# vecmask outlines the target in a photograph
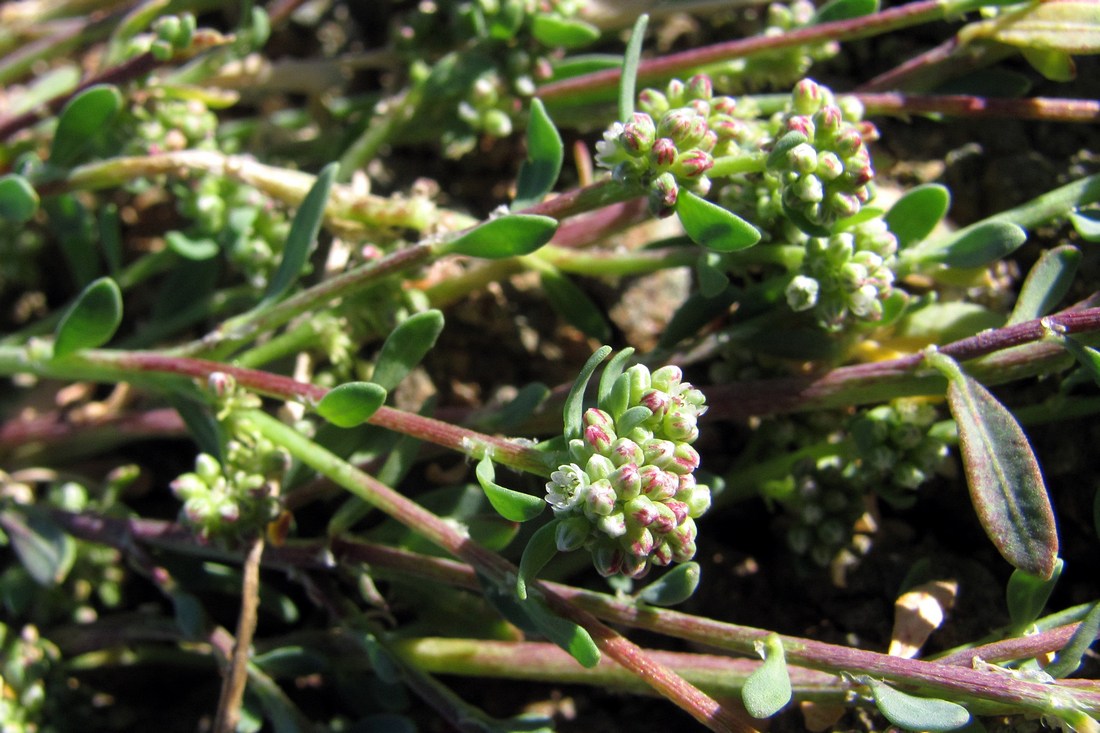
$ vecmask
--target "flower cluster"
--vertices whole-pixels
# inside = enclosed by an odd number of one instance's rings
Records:
[[[558,520],[556,540],[559,551],[570,551],[583,547],[591,551],[596,569],[605,577],[619,573],[636,579],[645,575],[651,567],[689,561],[695,555],[696,519],[710,507],[710,488],[697,483],[694,474],[701,460],[691,444],[698,436],[697,418],[706,410],[704,394],[683,379],[680,369],[669,365],[652,373],[640,364],[619,375],[615,388],[599,407],[584,412],[583,438],[570,440],[569,455],[573,462],[559,466],[546,485],[546,499]]]
[[[245,423],[236,423],[233,430],[238,436],[226,442],[223,462],[210,454],[202,453],[196,457],[195,470],[179,476],[169,484],[175,496],[184,503],[181,512],[182,520],[194,528],[203,539],[254,536],[279,514],[278,489],[279,481],[290,465],[287,451],[265,438],[254,435]],[[210,379],[210,387],[218,400],[217,418],[221,421],[229,420],[237,410],[254,407],[259,402],[255,395],[238,388],[232,378],[222,373],[214,373]]]
[[[714,157],[726,154],[753,133],[752,126],[736,116],[736,101],[728,96],[714,96],[711,78],[701,74],[693,77],[686,83],[676,79],[671,80],[664,91],[645,89],[639,95],[637,111],[627,123],[614,123],[597,144],[597,163],[613,171],[614,178],[624,182],[645,186],[649,192],[650,209],[657,215],[664,216],[673,212],[680,185],[703,196],[710,190],[711,182],[706,173],[714,166]]]
[[[784,117],[773,152],[768,161],[769,173],[779,177],[783,204],[792,218],[805,220],[808,229],[828,228],[834,221],[855,215],[875,195],[872,183],[874,173],[865,143],[878,139],[877,129],[870,122],[861,122],[862,108],[853,98],[836,99],[830,90],[809,79],[803,79],[793,89],[790,112]]]
[[[857,416],[853,421],[850,430],[859,458],[862,482],[886,500],[896,504],[912,502],[913,491],[930,478],[943,463],[948,454],[947,442],[932,429],[937,417],[937,410],[931,403],[919,399],[898,399],[889,404],[876,407]]]
[[[897,239],[888,229],[883,219],[877,217],[827,238],[811,238],[806,245],[806,253],[798,275],[793,278],[786,290],[787,303],[795,311],[814,310],[820,325],[829,330],[839,330],[850,316],[867,321],[876,321],[882,318],[884,301],[893,291],[894,274],[893,269],[896,263]]]
[[[802,461],[793,468],[794,492],[787,509],[791,524],[787,532],[787,544],[796,554],[804,556],[820,567],[828,566],[842,551],[852,546],[856,535],[855,526],[865,511],[864,490],[860,484],[852,480],[851,474],[855,466],[838,456],[830,456],[817,460]]]

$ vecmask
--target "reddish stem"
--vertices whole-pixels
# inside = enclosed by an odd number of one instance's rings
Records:
[[[942,114],[952,116],[978,118],[1006,118],[1056,121],[1061,122],[1094,123],[1100,119],[1100,101],[1081,99],[1035,98],[1026,99],[992,98],[963,95],[930,95],[895,93],[863,93],[855,95],[864,105],[868,115]]]

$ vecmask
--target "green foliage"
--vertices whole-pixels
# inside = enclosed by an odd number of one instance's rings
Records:
[[[1057,559],[1052,572],[1049,578],[1041,578],[1018,568],[1014,570],[1008,582],[1006,595],[1009,614],[1014,627],[1018,629],[1025,629],[1040,616],[1061,574],[1064,564],[1061,559]]]
[[[545,504],[540,498],[503,487],[495,482],[495,471],[491,457],[487,453],[478,463],[476,470],[476,476],[478,481],[494,509],[502,516],[510,521],[521,522],[528,521],[538,516],[545,508]]]
[[[387,391],[382,385],[370,382],[353,382],[340,385],[328,391],[317,405],[318,414],[338,427],[348,428],[354,427],[368,420],[386,400]]]
[[[99,347],[109,341],[118,329],[122,319],[122,304],[121,293],[116,283],[109,278],[101,278],[89,284],[66,313],[56,328],[53,354],[55,358],[62,358],[82,349]]]
[[[684,192],[677,198],[676,212],[687,233],[697,244],[717,252],[732,252],[750,247],[759,241],[760,233],[750,224],[731,212],[707,201],[689,192]]]
[[[1030,445],[1018,422],[990,392],[943,355],[933,354],[928,360],[948,378],[948,403],[958,426],[961,453],[973,504],[984,529],[1002,555],[1016,568],[1044,580],[1051,578],[1057,566],[1058,540],[1053,512],[1042,476]]]
[[[69,167],[79,163],[118,115],[123,105],[122,95],[116,87],[109,85],[96,85],[81,92],[64,107],[59,116],[48,159],[50,164],[58,168]]]
[[[293,220],[280,263],[269,283],[263,299],[259,307],[263,307],[279,299],[288,292],[300,275],[320,230],[331,189],[339,168],[336,163],[331,163],[322,170],[306,195]]]
[[[8,174],[0,177],[0,219],[19,224],[29,221],[34,215],[38,208],[39,200],[37,193],[24,177],[12,174]]]
[[[392,390],[403,380],[434,346],[444,326],[444,318],[441,312],[433,309],[412,315],[396,326],[387,337],[380,351],[375,363],[372,381],[386,390]]]
[[[557,228],[557,221],[549,217],[534,215],[507,215],[487,222],[460,236],[441,245],[441,253],[458,254],[489,259],[499,259],[529,254],[536,251],[550,240]]]
[[[548,193],[552,190],[560,174],[564,157],[564,148],[561,137],[540,100],[534,99],[531,105],[527,130],[527,157],[520,169],[516,185],[516,197],[512,204],[512,209],[517,210],[537,204]]]
[[[935,732],[955,730],[967,724],[971,718],[967,709],[956,703],[944,700],[914,696],[896,689],[878,680],[863,677],[862,682],[870,687],[875,704],[885,717],[892,723],[905,730],[914,731],[931,731]]]
[[[770,634],[764,641],[757,643],[757,649],[765,661],[746,679],[742,692],[742,700],[748,713],[755,718],[762,719],[772,717],[790,702],[792,695],[791,681],[787,668],[782,642],[777,634]]]

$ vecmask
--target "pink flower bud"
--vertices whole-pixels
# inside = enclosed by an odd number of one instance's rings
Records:
[[[685,179],[693,179],[701,176],[714,165],[712,155],[698,148],[696,148],[680,154],[676,159],[671,171],[678,177]]]
[[[624,554],[622,550],[612,544],[600,544],[593,552],[593,563],[595,568],[600,575],[604,577],[609,577],[618,573],[623,564]]]
[[[787,152],[787,163],[792,169],[800,174],[806,174],[814,172],[818,165],[818,157],[817,152],[813,146],[807,143],[802,143],[797,145]]]
[[[674,499],[667,499],[664,503],[672,512],[676,519],[677,525],[681,524],[688,518],[690,513],[688,505],[684,502],[678,501]]]
[[[638,404],[647,408],[652,412],[655,417],[660,418],[665,414],[670,404],[671,400],[667,392],[661,390],[651,389],[643,394]]]
[[[833,141],[833,146],[836,152],[841,158],[846,159],[853,155],[862,148],[863,144],[862,138],[857,130],[851,127],[846,127],[837,133]]]
[[[639,579],[645,576],[649,572],[648,557],[644,556],[634,555],[628,553],[624,556],[622,564],[619,571],[624,576],[634,579]]]
[[[654,548],[655,543],[653,535],[648,529],[641,528],[635,532],[630,532],[623,538],[626,542],[625,545],[628,553],[637,557],[646,558]]]
[[[673,394],[679,390],[675,389],[681,384],[683,376],[680,368],[674,365],[666,365],[653,372],[651,377],[653,388],[661,390]]]
[[[666,540],[655,546],[651,552],[649,560],[651,565],[660,566],[668,566],[672,561],[674,552]]]
[[[697,74],[690,78],[687,83],[686,94],[692,98],[706,100],[710,100],[713,95],[713,83],[709,76],[702,74]]]
[[[600,480],[590,485],[584,497],[585,503],[585,514],[591,518],[611,515],[614,508],[617,497],[608,480]]]
[[[717,114],[733,116],[736,110],[737,105],[735,99],[728,96],[720,96],[711,99],[711,106],[712,114]]]
[[[669,138],[663,137],[656,140],[649,154],[650,163],[659,170],[664,170],[670,168],[675,161],[678,153],[675,143]]]
[[[673,79],[668,82],[666,89],[666,95],[669,101],[670,107],[679,107],[683,105],[685,94],[685,85],[680,79]]]
[[[654,89],[647,88],[640,93],[638,99],[638,106],[640,110],[655,118],[661,117],[666,112],[670,109],[668,100],[664,94]]]
[[[639,527],[647,527],[657,520],[659,516],[659,512],[653,501],[648,497],[644,495],[639,495],[626,503],[624,507],[624,513],[629,520]]]
[[[625,125],[619,139],[626,151],[630,154],[636,156],[644,155],[652,148],[656,138],[656,127],[651,117],[644,113],[635,113],[631,122]]]
[[[661,502],[675,495],[678,484],[674,474],[652,465],[647,465],[640,468],[641,495],[648,496],[653,502]]]
[[[677,474],[692,473],[700,466],[700,458],[698,452],[691,446],[686,443],[677,443],[675,450],[675,459],[669,470]]]
[[[821,107],[824,97],[821,87],[811,79],[803,79],[796,84],[792,94],[792,106],[795,112],[800,115],[811,115]]]
[[[555,543],[558,550],[562,552],[570,552],[583,546],[590,533],[591,523],[583,516],[573,516],[559,521],[555,529]]]
[[[626,463],[618,468],[610,475],[609,480],[621,500],[629,500],[639,495],[641,488],[641,480],[638,466],[634,463]]]
[[[607,536],[611,538],[619,538],[626,534],[627,528],[624,514],[621,512],[616,512],[599,518],[596,523],[597,528]]]
[[[675,454],[676,446],[672,441],[660,439],[654,439],[643,445],[643,449],[645,456],[645,462],[661,469],[669,469],[675,461]]]
[[[650,185],[648,200],[650,211],[659,217],[666,217],[673,213],[678,196],[679,187],[674,175],[670,172],[665,172],[656,178]]]
[[[823,107],[814,115],[813,119],[819,134],[827,138],[831,138],[840,130],[843,120],[841,111],[837,106],[829,104]]]
[[[670,508],[666,506],[663,502],[659,502],[654,504],[658,512],[658,516],[650,526],[651,531],[658,535],[664,536],[674,531],[678,525],[675,515]]]
[[[657,127],[657,134],[662,137],[671,138],[678,147],[686,149],[694,146],[703,139],[707,129],[706,119],[691,108],[677,108],[671,110],[662,117]]]

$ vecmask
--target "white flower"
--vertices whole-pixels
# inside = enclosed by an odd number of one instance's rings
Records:
[[[559,465],[559,469],[551,474],[551,480],[546,483],[546,500],[556,512],[567,512],[577,505],[584,497],[589,484],[589,476],[576,464]]]
[[[627,156],[620,142],[620,137],[624,131],[624,125],[620,122],[615,122],[603,134],[603,140],[596,142],[596,159],[598,164],[607,168],[612,168],[619,162],[626,158]]]

